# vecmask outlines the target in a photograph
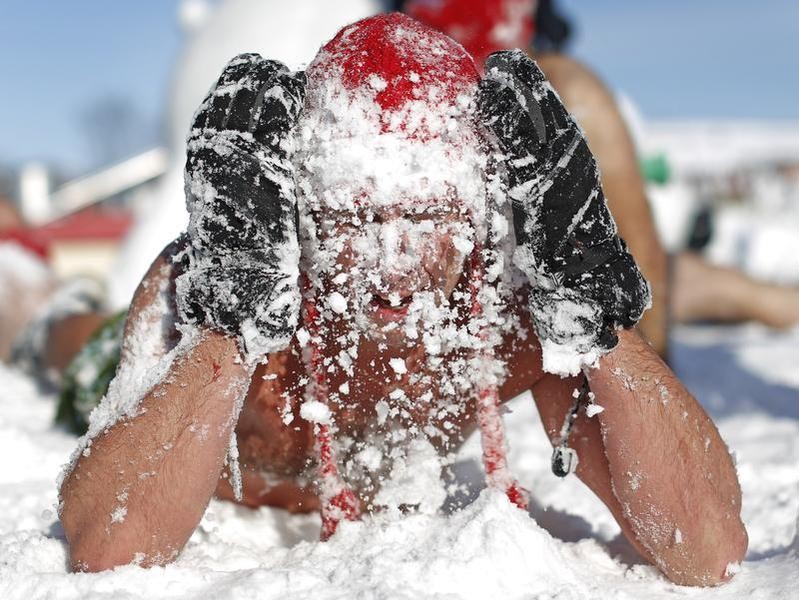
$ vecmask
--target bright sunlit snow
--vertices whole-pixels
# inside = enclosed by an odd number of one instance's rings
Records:
[[[677,329],[674,364],[679,373],[713,415],[736,458],[743,491],[743,517],[751,540],[747,559],[730,585],[705,590],[676,587],[636,557],[605,507],[573,476],[561,481],[549,472],[550,449],[529,396],[513,401],[506,419],[511,443],[511,465],[533,497],[532,519],[512,506],[501,494],[479,492],[483,485],[477,437],[471,438],[453,469],[461,487],[460,498],[448,498],[445,508],[465,499],[475,499],[467,508],[437,514],[371,516],[359,523],[343,523],[334,539],[319,543],[319,516],[292,516],[277,508],[253,510],[214,500],[181,556],[168,567],[148,569],[130,566],[99,574],[69,574],[66,563],[67,549],[56,515],[56,479],[77,440],[52,426],[55,399],[41,394],[26,377],[0,366],[0,451],[4,457],[0,488],[0,599],[60,598],[319,598],[363,597],[376,598],[620,598],[791,598],[799,584],[799,544],[796,540],[796,523],[799,512],[799,382],[773,378],[774,361],[799,361],[799,332],[784,334],[770,350],[766,340],[772,336],[759,327],[718,328],[689,327]]]

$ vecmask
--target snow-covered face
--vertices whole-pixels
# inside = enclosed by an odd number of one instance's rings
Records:
[[[323,322],[346,320],[350,333],[393,346],[423,344],[430,355],[453,349],[452,338],[460,335],[454,325],[467,302],[454,291],[476,240],[485,238],[487,156],[477,129],[473,126],[471,97],[467,93],[445,102],[425,97],[387,111],[372,96],[383,85],[375,81],[376,88],[348,89],[335,73],[310,79],[305,109],[298,124],[294,159],[304,268]]]
[[[466,257],[473,248],[474,233],[463,205],[451,199],[408,199],[400,197],[392,204],[370,202],[368,194],[364,191],[355,203],[337,210],[327,209],[312,216],[316,229],[319,255],[323,258],[319,274],[326,281],[324,285],[334,300],[331,309],[347,318],[352,326],[371,339],[395,346],[418,342],[418,323],[448,318],[454,309],[450,306],[454,290],[463,272]]]

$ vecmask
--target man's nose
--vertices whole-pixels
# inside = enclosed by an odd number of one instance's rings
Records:
[[[379,241],[382,257],[382,262],[386,262],[391,263],[391,259],[398,255],[400,242],[400,233],[395,223],[381,223],[379,231]]]
[[[383,223],[379,235],[379,262],[378,266],[381,291],[402,293],[414,291],[420,278],[418,261],[407,232],[395,223]]]
[[[410,238],[407,228],[401,222],[391,221],[380,224],[378,240],[382,262],[399,268],[409,262],[413,262],[416,253]]]

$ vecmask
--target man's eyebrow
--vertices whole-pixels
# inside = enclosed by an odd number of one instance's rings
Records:
[[[335,207],[328,205],[322,205],[310,211],[314,216],[325,217],[332,215],[349,215],[356,214],[358,209],[355,207]]]
[[[415,214],[453,214],[459,212],[459,207],[449,204],[443,204],[439,202],[432,202],[428,204],[423,202],[420,202],[409,205],[407,212]]]

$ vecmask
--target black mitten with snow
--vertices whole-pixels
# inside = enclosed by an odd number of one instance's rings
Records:
[[[185,321],[205,325],[238,337],[243,348],[253,359],[287,346],[296,328],[300,304],[295,186],[291,161],[292,143],[291,134],[304,103],[305,78],[303,73],[290,73],[282,63],[266,60],[256,54],[243,54],[231,60],[195,115],[188,140],[185,179],[187,206],[190,216],[188,229],[189,245],[184,257],[185,271],[176,281],[178,308]]]
[[[617,327],[633,327],[649,304],[650,294],[647,284],[617,231],[605,201],[595,160],[579,127],[568,113],[535,62],[521,50],[497,52],[488,57],[478,99],[478,109],[482,122],[497,138],[508,180],[508,194],[512,201],[517,247],[513,260],[531,281],[531,312],[544,352],[544,369],[554,372],[576,372],[582,364],[590,363],[617,344]]]

